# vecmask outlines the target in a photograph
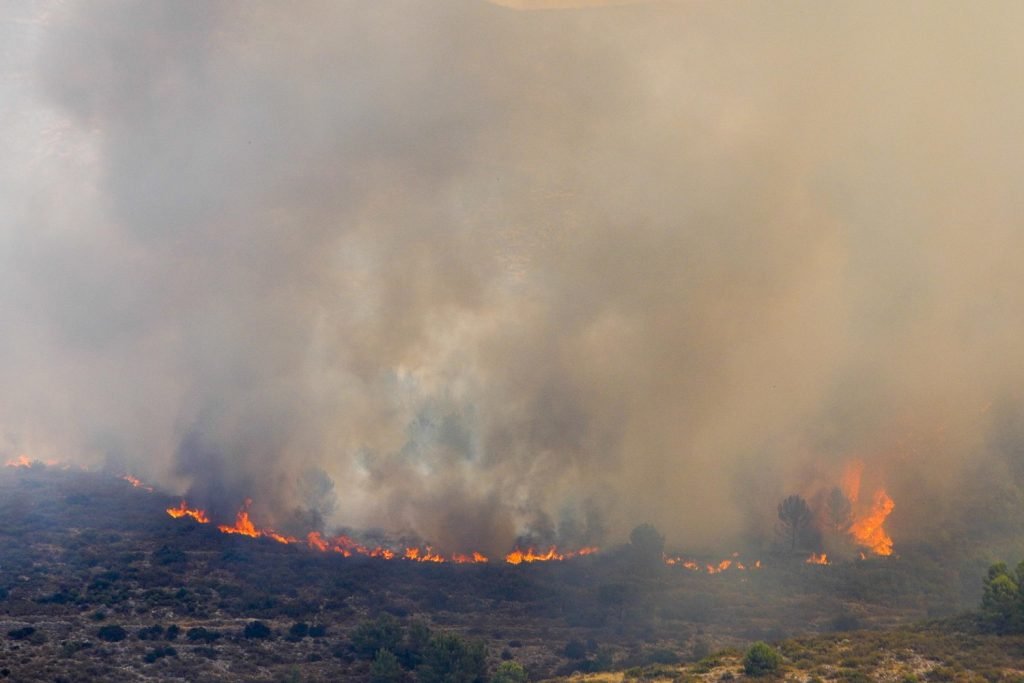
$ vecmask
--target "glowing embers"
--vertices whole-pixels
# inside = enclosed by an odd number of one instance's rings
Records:
[[[560,561],[593,554],[600,550],[596,547],[585,547],[575,551],[561,551],[555,546],[551,546],[544,550],[538,550],[532,546],[524,550],[518,547],[505,556],[506,563],[514,565],[525,563]]]
[[[204,510],[189,508],[186,501],[183,499],[178,507],[171,507],[166,509],[167,514],[174,518],[190,517],[199,523],[205,524],[210,522]]]
[[[125,474],[120,478],[130,483],[133,487],[142,489],[149,492],[153,492],[154,488],[145,484],[135,477],[129,474]]]
[[[813,552],[804,562],[808,564],[821,565],[829,565],[830,563],[828,558],[827,553],[818,554]]]
[[[679,567],[690,571],[711,574],[718,574],[730,570],[738,571],[757,570],[761,569],[761,563],[758,559],[752,564],[746,564],[739,559],[739,553],[733,553],[731,557],[715,563],[701,563],[684,557],[663,555],[663,561],[665,565]]]

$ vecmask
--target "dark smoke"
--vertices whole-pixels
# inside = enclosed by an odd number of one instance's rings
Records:
[[[654,2],[529,12],[476,0],[270,3],[232,2],[20,2],[1,11],[0,176],[0,420],[3,453],[123,466],[231,517],[246,496],[276,526],[376,527],[429,539],[442,549],[504,551],[519,539],[590,544],[649,520],[678,545],[730,543],[741,534],[769,536],[777,501],[793,491],[832,487],[850,457],[897,500],[893,526],[909,537],[949,510],[941,502],[968,481],[1024,483],[1021,442],[1024,317],[1020,178],[1024,159],[1024,100],[1019,94],[1021,3]]]

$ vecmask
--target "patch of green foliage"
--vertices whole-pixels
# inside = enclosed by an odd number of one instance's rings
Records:
[[[763,642],[756,642],[747,650],[743,661],[745,673],[750,676],[760,676],[773,674],[779,670],[782,664],[782,657],[780,653],[769,645]]]

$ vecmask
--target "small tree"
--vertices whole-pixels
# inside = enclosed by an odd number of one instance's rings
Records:
[[[260,621],[251,621],[245,626],[243,633],[244,637],[248,639],[264,639],[271,636],[271,629],[264,623]]]
[[[353,648],[362,659],[371,659],[375,657],[378,651],[382,649],[394,652],[399,649],[403,636],[403,630],[398,620],[389,615],[384,615],[375,620],[361,623],[353,632],[351,638]]]
[[[785,535],[790,541],[791,550],[795,550],[800,537],[810,525],[813,519],[813,515],[805,499],[798,495],[794,494],[783,500],[778,507],[778,517],[781,523]]]
[[[372,683],[398,683],[404,680],[405,675],[397,657],[391,651],[384,649],[377,650],[377,652],[370,668],[370,679]]]
[[[418,672],[418,680],[422,683],[481,683],[487,680],[486,647],[481,641],[467,641],[454,634],[444,633],[433,637],[425,654],[424,661]]]
[[[630,535],[630,549],[634,558],[638,565],[649,568],[661,565],[665,539],[654,526],[648,523],[644,523],[634,528]]]
[[[1024,561],[1017,568],[1018,579],[1012,575],[1004,563],[995,564],[990,567],[983,583],[983,594],[981,606],[982,616],[997,633],[1007,633],[1021,630],[1024,625],[1024,599],[1020,591],[1019,578],[1024,576]]]
[[[98,631],[97,636],[101,639],[108,642],[116,642],[126,639],[127,633],[125,629],[118,625],[107,625],[102,627]]]
[[[828,521],[831,531],[836,535],[840,535],[846,533],[850,527],[853,521],[853,516],[852,503],[840,488],[836,487],[832,489],[826,502],[826,509]]]
[[[755,642],[747,651],[744,657],[744,672],[750,676],[761,676],[776,673],[782,664],[782,658],[779,652],[764,642]]]

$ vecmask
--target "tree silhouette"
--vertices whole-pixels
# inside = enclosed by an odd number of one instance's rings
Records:
[[[646,568],[651,568],[660,566],[662,562],[662,555],[665,539],[652,524],[644,523],[633,529],[630,535],[630,548],[633,558],[637,565]]]
[[[852,503],[839,487],[833,488],[826,502],[826,509],[828,521],[832,532],[839,535],[847,532],[853,521]]]
[[[798,495],[794,494],[783,500],[778,507],[778,518],[782,524],[783,530],[791,545],[791,550],[795,550],[800,537],[812,521],[813,515],[805,499]]]

